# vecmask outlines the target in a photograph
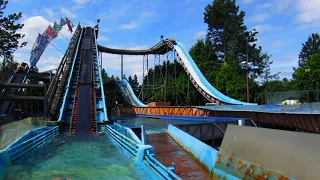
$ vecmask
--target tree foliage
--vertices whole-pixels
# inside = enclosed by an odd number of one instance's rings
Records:
[[[242,62],[246,60],[248,52],[248,59],[250,63],[251,61],[254,68],[250,69],[252,77],[254,78],[263,73],[263,70],[266,65],[264,60],[270,56],[266,53],[262,52],[262,47],[258,46],[254,43],[258,40],[254,37],[258,32],[249,32],[244,24],[245,12],[239,10],[239,6],[237,6],[235,0],[215,0],[213,3],[206,6],[204,14],[204,20],[208,25],[208,32],[207,37],[212,43],[213,50],[217,56],[219,60],[223,60],[229,64],[237,66]]]
[[[19,40],[25,36],[17,32],[18,30],[22,29],[24,25],[16,22],[22,17],[22,13],[21,12],[17,13],[13,13],[8,15],[4,15],[4,11],[8,3],[8,0],[0,0],[0,49],[3,51],[1,52],[7,56],[10,56],[17,48],[25,46],[28,43],[24,42],[20,43],[20,46],[19,44]]]
[[[311,58],[313,54],[320,53],[320,37],[318,33],[312,33],[312,34],[305,43],[302,44],[302,48],[299,55],[299,62],[298,60],[299,67],[301,67],[305,65],[305,62]]]
[[[299,89],[300,90],[308,90],[319,89],[320,87],[320,53],[312,55],[312,56],[309,60],[305,61],[305,65],[304,63],[303,67],[299,67],[294,74],[294,78],[296,81],[297,86]]]

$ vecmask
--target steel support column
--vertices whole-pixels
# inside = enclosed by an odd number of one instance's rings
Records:
[[[123,54],[121,54],[121,78],[119,79],[123,79],[124,75],[123,77]]]

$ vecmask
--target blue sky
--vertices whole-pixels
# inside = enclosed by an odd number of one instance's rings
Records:
[[[6,12],[23,12],[23,17],[22,22],[26,24],[22,32],[26,34],[25,41],[29,42],[28,46],[18,50],[15,55],[18,61],[28,61],[30,56],[30,50],[38,32],[42,33],[49,24],[65,16],[71,19],[75,24],[80,22],[83,25],[95,26],[97,18],[101,18],[98,43],[110,47],[121,48],[138,49],[151,47],[159,41],[161,33],[166,38],[172,37],[181,42],[189,49],[195,42],[197,38],[206,34],[207,26],[203,20],[203,14],[205,6],[213,1],[209,0],[154,0],[150,1],[142,0],[59,0],[52,1],[32,0],[10,0]],[[259,45],[272,56],[271,60],[275,63],[271,66],[272,72],[281,72],[280,76],[290,78],[293,71],[292,67],[297,66],[298,56],[302,46],[301,44],[307,40],[308,36],[319,28],[320,16],[318,12],[320,8],[320,0],[271,0],[267,1],[261,0],[238,0],[237,3],[246,13],[245,22],[249,30],[255,28],[260,32],[257,37]],[[57,67],[62,56],[60,51],[64,52],[69,41],[64,38],[70,39],[72,35],[65,27],[61,32],[62,35],[52,41],[52,42],[59,50],[50,45],[46,50],[38,64],[39,70],[45,70],[52,69]],[[125,62],[124,69],[125,73],[129,75],[137,74],[140,80],[142,76],[142,56],[124,56]],[[120,75],[120,57],[116,55],[107,55],[103,54],[103,65],[107,70],[108,74]]]

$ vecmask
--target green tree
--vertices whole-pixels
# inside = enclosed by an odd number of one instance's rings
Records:
[[[133,83],[136,85],[139,85],[138,79],[136,74],[135,74],[133,79]]]
[[[312,34],[305,43],[302,44],[302,48],[299,55],[299,62],[298,60],[299,67],[301,67],[305,65],[305,62],[311,58],[313,54],[318,53],[320,53],[320,37],[318,33],[312,33]]]
[[[131,76],[129,76],[128,79],[128,81],[130,85],[134,85],[133,80]]]
[[[258,32],[249,33],[244,23],[245,12],[241,11],[239,13],[239,6],[237,6],[235,0],[215,0],[213,3],[206,6],[204,14],[204,20],[208,25],[208,32],[207,37],[212,43],[213,49],[219,59],[219,60],[223,60],[229,64],[237,66],[242,62],[246,60],[247,51],[249,55],[249,60],[255,68],[251,69],[251,73],[252,78],[255,78],[262,73],[265,66],[265,59],[269,57],[267,53],[263,53],[261,45],[259,47],[254,43],[258,40],[254,37]]]
[[[296,81],[296,85],[299,90],[308,90],[319,89],[320,87],[320,54],[314,54],[310,59],[306,61],[303,67],[301,67],[297,68],[293,76]]]
[[[13,13],[8,15],[4,15],[4,11],[8,3],[8,0],[0,0],[0,27],[1,25],[0,32],[0,48],[5,56],[10,56],[17,48],[25,46],[28,43],[24,42],[19,45],[19,40],[25,36],[16,32],[21,29],[22,29],[24,25],[22,24],[17,23],[21,18],[22,17],[22,13],[21,12],[17,13]]]
[[[104,68],[101,70],[102,81],[103,79],[103,84],[105,84],[108,80],[109,78],[107,73]]]
[[[190,50],[190,54],[201,71],[211,84],[215,84],[215,78],[218,71],[221,67],[223,63],[222,61],[218,60],[218,58],[212,48],[212,42],[208,40],[200,39],[199,38],[195,44],[194,44]]]

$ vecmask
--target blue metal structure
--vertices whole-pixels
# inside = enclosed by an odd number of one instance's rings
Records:
[[[103,81],[101,72],[102,68],[102,65],[100,61],[99,60],[99,55],[96,41],[97,37],[96,31],[94,31],[94,47],[93,45],[94,53],[94,71],[95,85],[96,93],[100,96],[96,96],[95,101],[96,99],[96,116],[97,122],[103,122],[105,119],[106,121],[108,120],[106,104],[105,98],[104,91]]]
[[[44,145],[52,140],[59,132],[59,130],[57,126],[48,126],[50,127],[45,127],[32,131],[30,131],[7,147],[2,153],[8,153],[9,160],[11,163],[15,163],[21,160],[27,155],[40,148]]]
[[[255,105],[257,104],[243,102],[233,99],[225,95],[212,86],[204,76],[201,72],[197,65],[195,63],[193,59],[181,42],[176,42],[176,45],[173,45],[175,50],[180,58],[181,61],[186,68],[191,77],[194,79],[198,86],[209,95],[225,103],[230,104],[251,105]]]
[[[138,165],[142,163],[146,164],[147,165],[155,171],[162,179],[169,180],[181,180],[181,178],[177,176],[174,172],[174,169],[171,167],[166,167],[161,163],[154,157],[153,150],[154,148],[146,143],[146,135],[143,126],[140,128],[142,128],[141,135],[142,139],[141,140],[133,133],[131,129],[122,126],[117,124],[113,124],[115,125],[107,125],[106,128],[108,133],[118,146],[127,151],[131,156],[136,158],[136,162]]]
[[[77,45],[75,53],[73,59],[72,67],[71,69],[67,83],[66,90],[64,95],[63,102],[61,106],[58,121],[59,122],[63,121],[64,122],[70,122],[72,114],[70,110],[72,110],[74,100],[75,96],[76,90],[74,86],[76,86],[78,85],[74,83],[77,83],[78,74],[75,74],[74,71],[75,65],[77,61],[78,52],[79,52],[80,43],[82,40],[83,29],[82,28],[80,35],[79,42],[78,40]],[[70,99],[72,100],[67,100]],[[68,110],[69,108],[69,112]]]
[[[118,80],[117,82],[124,97],[127,101],[129,103],[134,106],[141,107],[147,107],[147,105],[141,102],[135,94],[131,86],[128,82],[127,80],[123,79],[122,80]]]

